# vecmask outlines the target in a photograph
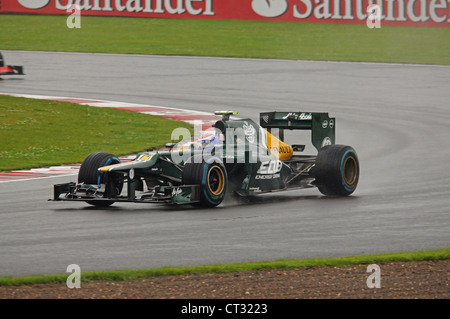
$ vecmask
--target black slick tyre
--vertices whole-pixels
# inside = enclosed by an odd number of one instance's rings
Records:
[[[223,200],[225,196],[228,184],[228,176],[224,164],[218,157],[214,156],[203,157],[202,155],[195,155],[187,160],[184,167],[182,177],[182,183],[186,185],[200,185],[200,202],[192,204],[195,206],[202,207],[214,207],[220,204]]]
[[[344,145],[330,145],[322,148],[317,155],[314,173],[317,187],[322,194],[329,196],[347,196],[353,193],[356,189],[359,180],[360,170],[359,161],[356,152],[352,147]]]
[[[95,185],[99,185],[103,183],[103,173],[98,171],[98,168],[106,166],[120,163],[120,160],[114,155],[109,153],[101,152],[95,152],[87,156],[81,165],[78,176],[78,183],[82,183]],[[113,204],[115,201],[95,200],[90,200],[85,202],[95,206],[103,207],[107,207]]]

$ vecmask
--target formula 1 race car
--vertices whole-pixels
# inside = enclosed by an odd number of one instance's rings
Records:
[[[176,204],[191,204],[202,207],[214,207],[222,202],[227,192],[240,197],[279,191],[317,187],[322,194],[329,196],[347,196],[354,192],[358,183],[360,171],[358,157],[354,149],[349,146],[335,144],[335,118],[330,118],[327,113],[289,112],[266,112],[260,114],[260,124],[256,123],[250,119],[229,119],[237,112],[224,111],[214,113],[223,117],[212,125],[213,132],[191,143],[181,142],[177,144],[168,143],[163,151],[139,153],[131,162],[120,163],[119,157],[109,153],[98,152],[88,155],[81,165],[77,182],[54,185],[54,201],[84,201],[92,205],[105,207],[117,202],[159,203]],[[290,145],[284,142],[285,130],[311,130],[311,143],[318,152],[316,155],[304,155],[305,145]],[[278,138],[272,134],[272,129],[278,129]]]
[[[5,66],[5,64],[3,56],[0,51],[0,76],[5,75],[24,75],[23,70],[23,66],[17,66],[9,65]]]

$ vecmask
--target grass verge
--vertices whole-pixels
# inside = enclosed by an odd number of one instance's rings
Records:
[[[100,151],[109,152],[118,156],[140,152],[152,147],[157,148],[170,141],[172,130],[179,127],[191,129],[191,125],[184,122],[174,121],[157,116],[153,116],[124,110],[86,106],[72,103],[4,96],[0,95],[0,171],[16,169],[22,169],[74,163],[81,163],[89,153]]]
[[[384,26],[380,29],[370,29],[363,25],[327,24],[292,22],[221,20],[159,19],[144,18],[92,17],[82,16],[81,29],[69,29],[66,25],[67,16],[46,16],[2,15],[0,21],[0,41],[2,49],[25,50],[146,54],[155,55],[175,55],[287,59],[410,63],[450,65],[450,28],[420,27],[400,27]]]
[[[133,270],[124,270],[93,272],[82,272],[81,277],[82,281],[85,282],[96,280],[121,281],[157,276],[214,273],[239,272],[263,269],[281,269],[305,267],[330,266],[346,266],[354,264],[362,264],[379,263],[397,261],[413,261],[445,259],[450,259],[450,248],[443,249],[411,252],[404,252],[364,255],[343,257],[327,258],[294,259],[270,261],[251,262],[227,264],[184,267],[164,267],[151,269]],[[65,283],[69,274],[50,274],[48,275],[36,275],[12,277],[0,277],[0,285],[7,285],[12,286],[38,284],[61,283]]]

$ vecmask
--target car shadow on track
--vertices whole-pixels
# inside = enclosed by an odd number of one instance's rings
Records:
[[[306,200],[309,203],[318,202],[316,203],[332,202],[336,201],[348,203],[348,201],[358,200],[358,196],[338,197],[330,197],[319,195],[299,195],[291,193],[279,193],[277,194],[271,193],[245,197],[241,197],[228,195],[224,200],[222,204],[213,208],[200,208],[188,204],[178,205],[156,204],[141,203],[137,204],[120,203],[116,203],[108,207],[97,207],[82,203],[82,206],[62,208],[56,208],[52,210],[58,212],[68,212],[70,211],[83,212],[128,213],[138,213],[175,212],[188,212],[205,213],[209,214],[214,213],[222,213],[229,210],[234,210],[247,207],[254,207],[268,205],[291,202],[305,203]]]
[[[228,206],[244,206],[257,205],[274,204],[290,202],[294,202],[296,201],[300,202],[308,200],[309,201],[313,200],[316,201],[341,201],[354,200],[358,198],[357,196],[340,197],[336,197],[317,195],[300,195],[302,196],[291,194],[265,194],[259,195],[246,197],[242,197],[230,196],[225,199],[223,205]]]

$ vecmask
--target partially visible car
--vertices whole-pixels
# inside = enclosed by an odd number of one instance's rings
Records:
[[[24,75],[24,70],[23,66],[11,65],[5,65],[5,62],[2,54],[0,51],[0,76],[9,75]]]

